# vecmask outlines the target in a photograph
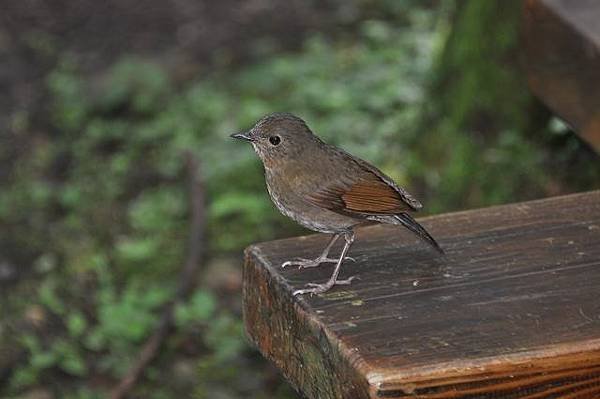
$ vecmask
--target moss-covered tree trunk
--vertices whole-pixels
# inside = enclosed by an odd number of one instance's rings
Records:
[[[484,134],[494,133],[506,128],[523,128],[526,124],[528,115],[525,111],[530,104],[532,99],[526,87],[526,82],[518,64],[518,38],[521,4],[520,0],[463,0],[457,2],[452,29],[437,64],[432,90],[437,94],[433,97],[436,108],[453,127],[459,129],[478,130]]]

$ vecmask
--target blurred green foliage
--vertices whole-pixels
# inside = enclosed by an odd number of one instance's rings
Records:
[[[189,213],[182,152],[191,148],[201,159],[208,197],[207,260],[237,253],[249,243],[303,232],[275,211],[265,192],[261,168],[250,147],[230,140],[228,134],[248,127],[267,112],[290,111],[303,117],[323,138],[377,164],[398,182],[413,188],[432,212],[514,201],[598,186],[599,168],[584,168],[574,160],[593,156],[564,126],[550,119],[528,95],[514,60],[519,2],[469,0],[455,8],[452,1],[440,1],[436,10],[421,2],[384,2],[381,15],[362,21],[351,34],[335,38],[314,33],[298,53],[273,54],[247,66],[215,69],[192,82],[176,83],[167,69],[152,61],[132,58],[120,59],[102,79],[86,77],[67,56],[48,77],[48,133],[26,136],[26,120],[18,142],[28,142],[11,166],[10,180],[0,196],[1,247],[16,249],[24,263],[22,280],[2,303],[7,315],[0,337],[5,344],[21,348],[26,356],[12,372],[9,387],[0,393],[14,397],[27,388],[46,384],[62,398],[97,398],[128,369],[143,342],[157,324],[160,309],[173,295],[176,277],[185,257]],[[203,285],[189,300],[175,309],[177,331],[159,361],[172,362],[189,340],[196,344],[191,357],[195,387],[174,384],[178,367],[147,370],[146,383],[137,389],[141,397],[160,398],[194,394],[197,398],[292,397],[288,388],[261,395],[261,381],[267,378],[248,363],[252,357],[243,339],[239,314],[219,293]]]

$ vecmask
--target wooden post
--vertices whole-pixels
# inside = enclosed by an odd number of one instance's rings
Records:
[[[545,104],[569,123],[578,134],[600,153],[600,0],[526,0],[523,16],[523,31],[522,40],[525,58],[524,66],[527,73],[529,85],[533,91]]]

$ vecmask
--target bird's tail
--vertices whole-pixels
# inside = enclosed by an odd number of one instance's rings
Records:
[[[443,250],[436,241],[426,230],[423,226],[422,226],[407,213],[402,213],[393,215],[394,219],[398,221],[402,225],[408,229],[430,245],[437,251],[442,254],[444,254]]]

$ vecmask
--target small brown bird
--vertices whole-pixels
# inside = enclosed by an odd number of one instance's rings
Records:
[[[274,113],[259,120],[249,132],[235,133],[231,137],[250,142],[264,165],[267,188],[271,198],[278,210],[308,229],[333,235],[323,252],[315,259],[300,259],[283,262],[282,267],[295,265],[301,268],[315,267],[323,263],[337,263],[330,279],[324,284],[309,283],[307,288],[295,291],[293,295],[323,293],[337,285],[350,284],[354,277],[343,280],[338,280],[341,264],[345,259],[354,260],[346,256],[354,239],[354,228],[363,224],[380,223],[404,226],[439,252],[444,252],[431,235],[409,215],[408,211],[416,211],[423,207],[420,202],[374,166],[335,147],[325,143],[314,134],[303,120],[289,113]],[[342,235],[346,241],[340,256],[336,259],[328,258],[330,249]]]

